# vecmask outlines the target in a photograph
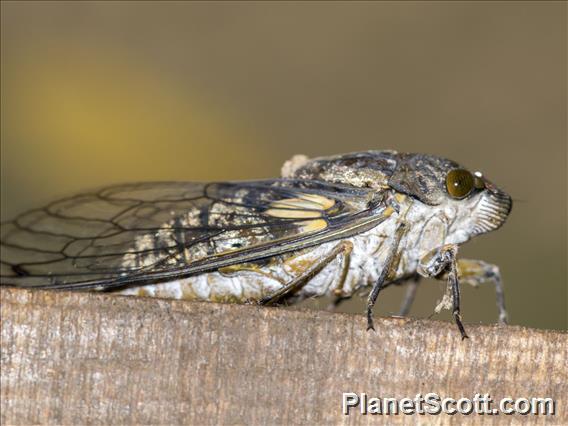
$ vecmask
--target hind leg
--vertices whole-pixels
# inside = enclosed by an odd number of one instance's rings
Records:
[[[319,261],[314,264],[300,275],[272,294],[260,300],[258,303],[262,305],[273,305],[278,303],[299,290],[303,287],[329,264],[339,257],[343,257],[343,266],[340,278],[340,288],[342,288],[348,272],[350,256],[353,247],[352,243],[346,241],[342,241],[333,248],[329,254]]]

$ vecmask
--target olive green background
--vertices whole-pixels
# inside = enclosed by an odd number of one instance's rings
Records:
[[[567,260],[566,2],[457,3],[453,2],[305,3],[1,2],[1,88],[2,218],[7,220],[23,210],[81,190],[121,181],[246,179],[277,176],[282,162],[297,153],[315,156],[370,149],[391,149],[440,154],[481,172],[510,193],[516,202],[505,227],[464,245],[460,254],[465,257],[479,258],[501,265],[511,322],[534,327],[567,329]],[[464,287],[462,308],[465,322],[493,322],[496,318],[494,291],[490,285],[475,289]],[[420,289],[412,316],[429,317],[444,285],[428,280]],[[381,316],[396,312],[404,289],[388,289],[380,295],[378,311]],[[341,308],[353,312],[362,311],[363,301],[355,299]]]

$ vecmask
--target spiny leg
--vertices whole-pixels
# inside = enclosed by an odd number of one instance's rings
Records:
[[[479,285],[488,281],[493,281],[495,285],[496,295],[496,302],[499,313],[499,322],[503,324],[507,324],[507,314],[505,304],[504,292],[499,268],[495,265],[480,260],[460,259],[457,262],[458,275],[461,281],[476,287]]]
[[[340,255],[344,255],[344,259],[349,257],[353,247],[351,242],[346,241],[342,241],[333,248],[330,253],[306,271],[272,294],[261,299],[258,303],[261,305],[273,305],[299,290],[303,287],[329,264]],[[342,280],[345,280],[347,272],[345,272],[345,261],[344,263],[344,271],[342,274]],[[347,263],[347,271],[349,266]]]
[[[418,267],[418,271],[422,276],[436,278],[440,278],[447,277],[448,286],[447,290],[451,296],[451,305],[448,306],[449,302],[447,292],[440,304],[436,307],[435,311],[438,312],[443,308],[448,308],[451,306],[453,316],[463,339],[468,338],[461,320],[460,305],[460,292],[457,268],[457,262],[456,258],[457,254],[458,246],[454,244],[447,244],[438,249],[432,251],[422,258]]]
[[[417,275],[406,283],[406,290],[404,298],[399,311],[399,316],[405,316],[409,313],[415,298],[420,279],[420,275]]]
[[[380,275],[373,287],[368,297],[366,313],[367,317],[367,330],[374,330],[373,315],[373,308],[376,302],[379,293],[383,287],[390,273],[394,263],[400,241],[404,232],[405,224],[401,223],[397,228],[393,239],[391,243],[387,257]]]

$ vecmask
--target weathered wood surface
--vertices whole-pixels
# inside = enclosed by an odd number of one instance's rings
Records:
[[[1,424],[282,424],[297,424],[438,423],[505,423],[526,421],[568,424],[566,401],[568,393],[568,343],[567,334],[516,327],[467,326],[471,339],[462,341],[453,323],[399,319],[376,319],[377,332],[366,332],[363,316],[252,307],[89,294],[1,289]],[[558,401],[555,417],[432,415],[364,416],[355,410],[348,417],[341,413],[342,392],[363,392],[376,397],[413,397],[418,393],[436,392],[442,397],[472,397],[476,393],[490,393],[492,397],[552,397]]]

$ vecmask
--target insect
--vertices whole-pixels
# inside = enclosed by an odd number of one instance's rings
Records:
[[[56,201],[42,208],[29,211],[1,226],[1,285],[31,288],[111,291],[123,294],[224,302],[272,304],[293,303],[308,297],[334,295],[338,303],[366,286],[370,287],[366,312],[368,329],[373,329],[372,311],[380,291],[388,285],[423,276],[445,280],[448,288],[436,310],[450,309],[463,338],[467,337],[460,317],[460,281],[476,285],[486,281],[495,281],[500,322],[507,320],[499,268],[484,261],[457,259],[458,247],[473,237],[499,228],[510,214],[512,199],[478,172],[472,173],[453,161],[431,155],[398,153],[394,151],[368,151],[313,159],[298,155],[283,165],[282,178],[256,181],[203,183],[179,182],[134,183],[114,186]]]

